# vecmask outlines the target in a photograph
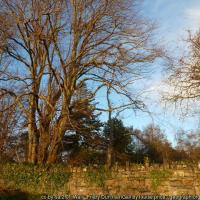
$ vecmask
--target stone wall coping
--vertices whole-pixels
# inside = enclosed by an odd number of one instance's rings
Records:
[[[165,170],[169,169],[176,170],[189,170],[196,171],[200,170],[200,164],[198,163],[177,163],[173,162],[175,163],[165,164],[149,164],[148,166],[144,164],[130,164],[123,166],[116,164],[111,168],[111,171],[123,172],[128,171],[145,171],[143,172],[150,170]],[[105,166],[91,165],[89,166],[68,166],[67,168],[70,172],[74,172],[78,173],[85,172],[92,170],[97,170],[101,168],[104,168],[105,170]]]

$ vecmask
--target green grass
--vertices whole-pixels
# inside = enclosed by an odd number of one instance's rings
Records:
[[[17,189],[26,193],[29,193],[34,195],[43,194],[55,194],[59,192],[60,191],[65,191],[67,194],[67,190],[66,186],[68,182],[71,175],[71,174],[65,166],[61,165],[46,166],[38,165],[22,164],[10,163],[6,163],[4,164],[0,163],[1,166],[0,171],[0,180],[3,180],[3,188],[13,189]]]
[[[150,172],[150,176],[152,180],[152,188],[155,193],[157,192],[157,189],[160,184],[164,181],[168,179],[172,174],[172,172],[168,170],[151,170]]]
[[[107,178],[111,177],[111,173],[110,170],[109,170],[104,166],[100,166],[96,169],[90,168],[89,167],[86,173],[85,171],[85,178],[89,183],[94,184],[98,186],[103,188],[105,186],[105,182]]]

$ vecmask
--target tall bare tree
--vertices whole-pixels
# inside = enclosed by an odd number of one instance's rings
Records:
[[[198,161],[200,158],[200,135],[199,131],[187,133],[183,131],[176,133],[177,146],[176,147],[178,152],[183,152],[182,154],[186,156],[183,158],[189,160],[194,161]]]
[[[184,105],[184,109],[186,109],[186,105],[191,108],[191,104],[188,103],[192,103],[197,102],[199,101],[200,93],[200,41],[200,31],[199,31],[194,34],[190,32],[189,32],[187,41],[186,41],[188,45],[187,54],[178,58],[178,62],[175,58],[172,63],[171,61],[170,64],[170,70],[169,82],[171,85],[173,89],[165,98],[166,99],[173,102],[178,102]],[[191,109],[189,109],[189,112],[191,112]]]
[[[19,130],[18,131],[19,126],[18,125],[20,121],[20,112],[16,110],[18,109],[16,107],[12,107],[9,109],[4,109],[6,108],[12,103],[11,100],[10,96],[6,96],[1,96],[0,99],[0,109],[5,111],[1,112],[0,113],[0,160],[11,159],[13,159],[13,156],[16,152],[12,146],[12,137],[13,137],[17,134]]]
[[[81,122],[73,117],[77,111],[82,112],[88,112],[83,109],[85,101],[77,103],[74,97],[75,93],[85,84],[93,89],[92,94],[88,99],[94,98],[97,92],[108,82],[112,81],[112,87],[115,92],[127,96],[127,84],[131,82],[132,78],[136,79],[142,75],[144,64],[153,62],[156,57],[160,56],[160,51],[153,46],[150,38],[153,29],[152,25],[137,16],[137,1],[104,0],[2,0],[0,4],[0,37],[3,41],[1,44],[1,50],[11,62],[9,66],[4,73],[4,78],[16,85],[12,88],[3,86],[0,91],[5,91],[12,96],[16,104],[18,104],[26,117],[26,122],[29,136],[28,143],[28,162],[37,163],[52,163],[56,162],[59,149],[62,139],[68,132],[81,129]]]
[[[119,114],[125,110],[129,109],[136,110],[141,110],[145,111],[146,107],[143,101],[133,96],[130,91],[127,90],[127,86],[131,85],[131,80],[125,81],[124,79],[123,83],[113,81],[115,80],[113,79],[114,80],[106,81],[104,80],[105,93],[106,101],[107,105],[104,105],[104,108],[97,108],[97,110],[99,110],[108,114],[108,120],[109,128],[107,131],[107,157],[106,164],[108,168],[112,167],[114,160],[115,155],[114,154],[114,139],[115,141],[114,134],[115,136],[114,129],[114,125],[113,123],[115,118],[116,120],[119,115]],[[112,98],[113,98],[117,99],[117,103],[112,103]],[[125,83],[126,87],[123,84]]]
[[[195,33],[188,32],[188,37],[186,41],[188,49],[186,55],[180,57],[171,63],[170,64],[170,75],[168,81],[169,85],[173,88],[168,94],[164,96],[164,99],[171,103],[179,104],[179,108],[182,110],[182,114],[187,115],[199,115],[199,111],[198,107],[200,98],[200,30]],[[198,155],[199,147],[195,147],[191,138],[196,138],[198,145],[198,140],[199,136],[198,131],[191,134],[185,134],[185,139],[181,142],[181,138],[179,134],[178,147],[184,147],[187,149],[184,153],[184,148],[177,150],[183,151],[183,156],[185,152],[193,154],[191,153],[193,149]],[[190,150],[189,145],[191,148]]]

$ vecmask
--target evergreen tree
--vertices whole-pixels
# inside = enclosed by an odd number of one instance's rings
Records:
[[[63,144],[62,149],[62,154],[67,155],[67,159],[73,159],[73,163],[79,163],[84,162],[85,165],[86,160],[88,161],[87,156],[88,158],[90,153],[89,150],[91,149],[95,150],[102,142],[102,138],[99,133],[100,133],[100,128],[102,125],[99,119],[98,118],[99,114],[95,113],[95,106],[94,99],[92,94],[87,88],[86,84],[84,84],[78,89],[73,97],[73,102],[71,107],[70,107],[72,115],[71,117],[72,123],[75,127],[64,136],[62,144]]]
[[[104,124],[104,129],[103,131],[105,138],[110,138],[107,136],[109,136],[111,128],[111,124],[113,127],[112,126],[113,134],[113,153],[114,161],[117,162],[123,163],[128,160],[130,160],[131,156],[133,156],[133,148],[131,134],[130,136],[128,128],[125,127],[122,121],[122,120],[116,118],[112,118],[112,121],[108,121],[108,122]]]

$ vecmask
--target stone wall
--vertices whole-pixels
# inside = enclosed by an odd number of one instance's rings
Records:
[[[160,166],[156,165],[150,166],[132,165],[128,165],[125,167],[120,167],[116,166],[111,170],[105,170],[105,168],[94,167],[92,168],[71,168],[72,175],[68,183],[69,194],[84,195],[167,195],[200,195],[200,167],[197,165],[188,165],[172,164],[174,165]]]

